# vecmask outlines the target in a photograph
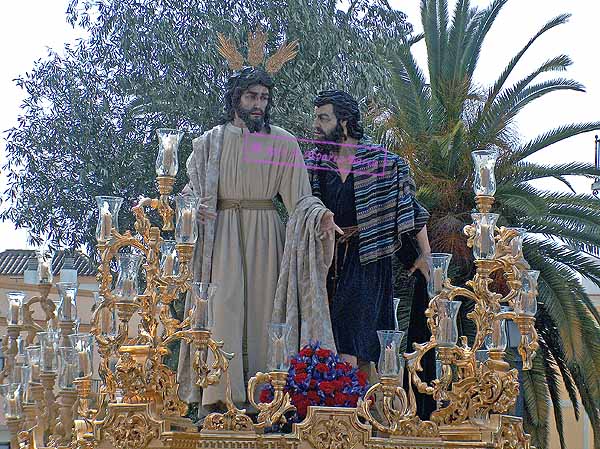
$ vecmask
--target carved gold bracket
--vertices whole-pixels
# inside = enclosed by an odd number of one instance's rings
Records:
[[[379,431],[391,435],[417,437],[435,437],[439,435],[436,423],[428,421],[423,422],[416,415],[416,405],[414,391],[410,387],[408,396],[400,383],[400,379],[395,377],[382,377],[379,382],[370,387],[365,395],[366,399],[361,400],[357,408],[357,414],[365,419]],[[371,398],[379,392],[383,393],[382,408],[383,413],[382,420],[376,418],[371,411],[374,402]]]
[[[285,424],[287,421],[284,415],[286,412],[295,410],[288,393],[283,391],[287,381],[288,372],[282,371],[274,371],[269,373],[258,373],[249,380],[247,388],[247,396],[249,401],[259,412],[257,420],[257,429],[263,429],[278,424]],[[268,403],[257,403],[255,398],[257,387],[262,384],[271,384],[274,388],[274,398]]]
[[[254,431],[254,425],[251,418],[246,415],[246,410],[237,408],[233,402],[232,397],[230,376],[226,367],[223,372],[224,373],[226,390],[225,397],[225,402],[227,409],[226,413],[211,413],[205,418],[203,428],[208,431],[230,431],[245,432]]]

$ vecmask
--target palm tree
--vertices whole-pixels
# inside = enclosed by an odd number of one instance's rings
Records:
[[[532,436],[533,443],[541,449],[547,446],[549,414],[552,409],[563,449],[563,414],[560,403],[562,382],[579,418],[579,398],[595,429],[600,429],[600,375],[600,317],[582,286],[581,275],[600,285],[600,264],[595,257],[600,253],[600,204],[593,196],[575,193],[566,177],[572,175],[596,177],[600,172],[588,163],[545,165],[529,162],[527,158],[564,139],[600,128],[600,122],[565,125],[551,130],[528,142],[522,142],[515,130],[514,123],[517,115],[526,105],[547,94],[562,90],[584,92],[584,87],[575,81],[561,77],[537,81],[541,74],[565,71],[571,63],[569,56],[561,55],[551,58],[530,74],[512,85],[507,85],[507,79],[532,44],[549,31],[566,22],[570,15],[560,15],[543,26],[510,61],[498,78],[488,87],[483,88],[474,82],[473,75],[486,36],[502,8],[509,0],[494,0],[485,10],[471,7],[468,0],[458,0],[453,15],[449,14],[447,0],[421,0],[421,10],[424,34],[387,52],[386,59],[395,67],[395,95],[392,106],[374,107],[379,140],[411,162],[419,190],[418,197],[431,209],[430,236],[434,250],[453,253],[455,262],[454,283],[464,282],[471,275],[472,257],[462,234],[462,227],[471,221],[469,212],[473,207],[471,150],[493,146],[501,150],[496,172],[498,181],[495,210],[502,216],[500,225],[525,227],[528,231],[524,251],[525,257],[534,269],[540,270],[539,310],[537,324],[541,347],[532,370],[523,373],[524,414],[526,429]],[[530,183],[546,177],[555,178],[570,187],[570,193],[540,190]],[[426,41],[428,60],[427,73],[417,65],[410,46],[422,37]],[[595,430],[595,447],[600,449],[600,431]]]

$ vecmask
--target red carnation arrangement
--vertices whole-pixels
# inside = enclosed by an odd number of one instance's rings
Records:
[[[354,368],[348,363],[340,359],[338,355],[329,349],[323,348],[316,342],[304,346],[300,352],[291,359],[285,391],[289,393],[292,403],[296,408],[297,412],[290,420],[294,422],[301,422],[306,416],[308,406],[356,407],[359,398],[365,395],[369,387],[366,374]],[[270,402],[273,398],[273,388],[270,384],[261,391],[260,402]]]

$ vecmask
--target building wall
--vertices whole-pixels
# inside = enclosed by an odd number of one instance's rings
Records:
[[[580,418],[576,421],[572,403],[567,399],[561,400],[563,412],[563,424],[565,443],[567,449],[594,449],[593,444],[593,430],[590,421],[585,412],[582,406],[580,406]],[[556,430],[554,415],[551,410],[551,415],[549,425],[551,430],[549,440],[549,449],[561,449],[559,436]],[[568,398],[565,390],[562,396],[564,398]]]
[[[23,284],[23,277],[5,276],[0,276],[0,332],[3,337],[6,333],[6,317],[8,305],[6,297],[6,293],[10,291],[22,291],[30,298],[39,294],[38,286]],[[94,297],[93,293],[98,290],[96,279],[92,276],[80,277],[78,279],[80,285],[77,296],[77,307],[79,316],[81,320],[80,332],[88,332],[90,328],[89,324],[91,316],[91,309],[94,303]],[[40,307],[36,305],[36,307],[33,319],[40,320],[43,318]],[[58,293],[54,284],[48,297],[58,299]],[[56,276],[54,280],[55,283],[60,281],[60,277]]]
[[[572,404],[564,387],[561,396],[561,403],[563,407],[563,425],[565,442],[568,449],[593,449],[593,429],[582,405],[579,406],[580,415],[579,420],[576,420]],[[583,281],[584,286],[596,308],[600,311],[600,290],[596,285],[584,278]],[[558,432],[556,431],[554,415],[551,410],[550,428],[549,449],[561,449]]]

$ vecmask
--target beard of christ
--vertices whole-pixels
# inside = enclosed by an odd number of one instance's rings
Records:
[[[259,109],[255,108],[251,109],[246,109],[239,105],[235,109],[235,110],[240,119],[244,122],[246,126],[251,133],[259,132],[263,129],[264,125],[264,112]],[[263,113],[259,118],[253,118],[250,114],[256,112]]]

